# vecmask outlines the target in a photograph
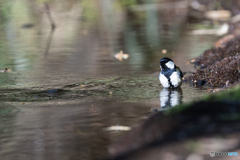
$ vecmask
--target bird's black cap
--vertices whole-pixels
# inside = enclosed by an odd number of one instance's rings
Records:
[[[160,62],[161,63],[166,63],[173,60],[169,59],[171,58],[165,57],[161,59]]]

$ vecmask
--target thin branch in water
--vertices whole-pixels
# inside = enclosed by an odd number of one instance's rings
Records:
[[[45,51],[45,55],[48,55],[50,46],[51,44],[54,31],[54,29],[52,29],[49,34],[48,38],[47,39],[46,47]]]
[[[52,19],[52,15],[51,15],[49,6],[47,2],[44,3],[45,7],[46,13],[51,25],[52,30],[54,30],[56,27],[56,25],[53,18]]]

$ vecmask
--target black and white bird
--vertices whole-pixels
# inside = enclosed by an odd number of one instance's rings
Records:
[[[159,77],[159,79],[164,88],[176,88],[180,87],[182,83],[182,79],[183,75],[182,72],[179,67],[176,66],[173,61],[169,58],[165,57],[160,60],[160,65],[161,71]]]

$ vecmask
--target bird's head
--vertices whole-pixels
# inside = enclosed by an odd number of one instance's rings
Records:
[[[160,61],[160,65],[161,69],[165,70],[170,69],[171,69],[171,70],[175,68],[175,65],[173,61],[169,58],[165,57],[166,58],[162,58]]]

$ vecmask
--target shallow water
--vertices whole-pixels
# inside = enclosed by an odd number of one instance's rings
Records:
[[[35,104],[36,103],[29,103],[17,108],[11,107],[19,112],[13,116],[5,116],[1,118],[1,125],[2,127],[0,136],[1,142],[1,149],[0,154],[2,159],[94,159],[108,155],[107,154],[107,145],[115,141],[117,137],[124,132],[110,131],[106,130],[107,127],[118,125],[129,126],[137,123],[142,118],[149,113],[149,108],[148,108],[141,104],[129,103],[118,103],[112,100],[96,101],[85,103],[75,100],[74,103],[59,101],[47,102]],[[13,104],[14,107],[17,104]]]
[[[151,114],[153,109],[161,109],[160,105],[162,88],[159,84],[158,78],[159,70],[159,60],[164,57],[171,57],[183,72],[194,71],[194,67],[186,62],[198,56],[218,38],[214,36],[193,36],[189,34],[193,25],[200,22],[189,17],[186,9],[177,10],[173,8],[161,10],[151,10],[139,11],[121,2],[106,0],[100,2],[85,0],[78,2],[50,2],[50,6],[52,15],[56,23],[57,29],[51,32],[50,25],[44,10],[43,4],[26,1],[21,2],[14,0],[3,3],[3,8],[11,7],[3,12],[0,28],[0,69],[8,68],[12,71],[0,74],[1,97],[3,102],[0,111],[0,135],[1,139],[0,148],[0,156],[9,159],[98,159],[107,155],[107,146],[117,140],[126,131],[106,131],[106,127],[117,126],[131,126],[137,124],[144,118]],[[58,97],[51,101],[38,102],[35,97],[35,102],[30,102],[20,100],[15,96],[27,91],[31,92],[44,91],[56,89],[65,89],[64,86],[82,82],[104,80],[112,77],[128,77],[127,84],[132,83],[128,93],[122,93],[123,85],[108,91],[110,95],[84,92],[84,96],[73,96],[66,98]],[[185,103],[202,97],[206,91],[191,87],[189,84],[183,84],[181,92],[171,94],[167,93],[162,94],[177,98],[173,103]],[[140,75],[145,78],[144,85],[134,85],[131,79]],[[129,55],[129,58],[121,61],[113,56],[121,51]],[[101,85],[98,81],[96,91],[109,89],[109,84]],[[5,99],[12,94],[12,99]],[[80,88],[73,88],[74,92]],[[54,97],[48,93],[47,97]],[[139,80],[138,84],[143,83]]]

